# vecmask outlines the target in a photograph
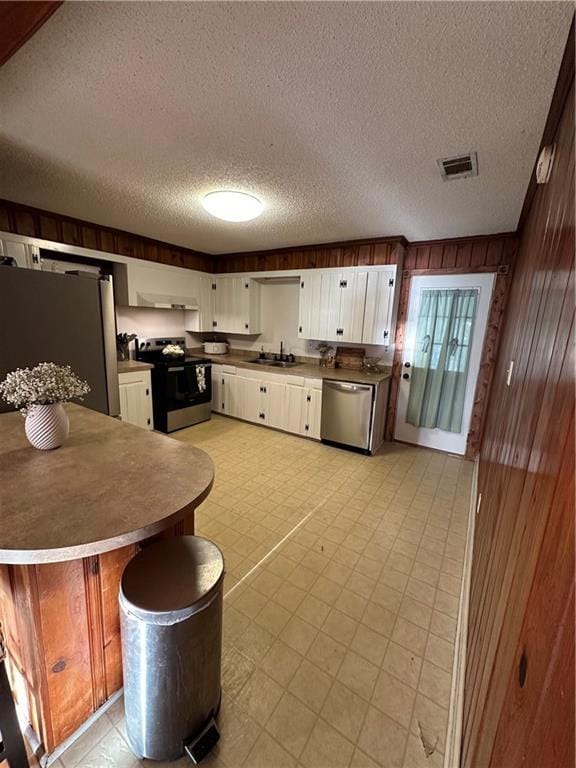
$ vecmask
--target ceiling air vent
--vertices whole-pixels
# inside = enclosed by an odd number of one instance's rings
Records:
[[[442,178],[445,180],[473,177],[478,175],[478,161],[476,152],[472,152],[467,154],[448,158],[439,159],[437,162],[440,169]]]

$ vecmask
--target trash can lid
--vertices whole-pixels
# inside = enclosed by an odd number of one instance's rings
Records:
[[[162,540],[147,547],[136,555],[128,564],[123,574],[120,589],[120,599],[128,610],[153,621],[156,615],[172,614],[175,621],[185,618],[181,614],[190,615],[203,607],[220,587],[224,572],[224,560],[220,550],[212,541],[196,536],[180,536]]]

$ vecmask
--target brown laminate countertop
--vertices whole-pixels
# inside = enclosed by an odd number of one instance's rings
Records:
[[[186,353],[196,357],[210,359],[213,364],[234,366],[242,369],[315,379],[330,379],[360,383],[368,383],[375,384],[391,378],[391,369],[387,368],[383,371],[373,373],[342,368],[332,369],[321,367],[316,363],[303,362],[289,368],[276,367],[258,364],[252,364],[247,361],[258,357],[259,352],[233,350],[229,353],[218,355],[204,353],[202,349],[189,349]]]
[[[213,462],[205,452],[166,436],[151,432],[74,404],[66,404],[70,420],[70,435],[63,447],[50,451],[38,450],[29,444],[25,435],[23,417],[17,412],[0,415],[0,564],[24,564],[64,561],[103,553],[148,538],[185,518],[209,495],[214,479]]]
[[[145,370],[149,370],[154,367],[152,364],[136,360],[130,359],[131,360],[118,361],[117,365],[118,373],[127,373]]]

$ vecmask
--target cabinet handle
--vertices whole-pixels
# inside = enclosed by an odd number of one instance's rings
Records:
[[[309,395],[307,395],[307,402],[311,402],[311,396]]]
[[[389,332],[388,330],[384,330],[383,333],[383,337],[386,338],[389,336]]]
[[[245,329],[248,329],[249,328],[249,324],[247,323],[245,323]]]
[[[306,424],[304,429],[306,432],[309,431],[309,426],[310,425]]]
[[[150,425],[151,421],[150,422],[150,418],[147,418],[147,424]]]
[[[146,396],[149,396],[149,390],[147,387],[146,392]]]
[[[301,282],[300,286],[302,290],[304,287],[304,281],[301,281]]]
[[[394,284],[394,280],[395,279],[391,278],[389,280],[389,285],[391,288]]]
[[[302,333],[302,326],[299,326],[299,332]]]
[[[249,283],[245,283],[245,288],[248,289],[249,287]]]

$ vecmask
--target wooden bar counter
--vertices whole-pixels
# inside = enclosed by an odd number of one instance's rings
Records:
[[[168,437],[135,427],[76,405],[68,404],[72,432],[63,447],[52,451],[38,451],[27,442],[20,413],[0,414],[0,619],[7,640],[11,681],[18,704],[28,715],[29,723],[40,744],[40,752],[49,755],[122,686],[121,652],[118,607],[119,580],[126,563],[154,537],[194,532],[194,510],[210,493],[214,476],[213,463],[206,453]]]

